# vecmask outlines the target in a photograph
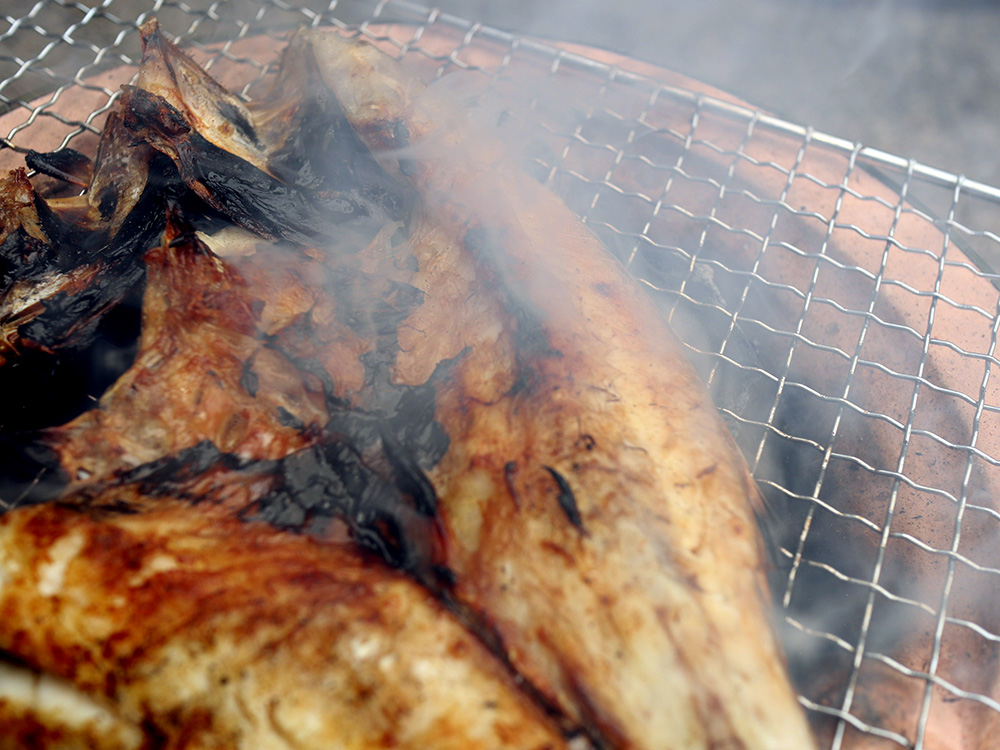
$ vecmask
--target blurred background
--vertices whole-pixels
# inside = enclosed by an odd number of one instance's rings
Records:
[[[1000,3],[984,0],[685,0],[536,1],[439,0],[437,7],[484,23],[536,35],[596,45],[667,67],[725,90],[792,121],[994,185],[1000,185],[1000,49]]]
[[[1000,34],[1000,3],[984,0],[576,0],[439,0],[433,8],[510,31],[598,46],[661,65],[716,86],[795,122],[991,184],[1000,185],[1000,99],[996,92],[1000,63],[994,41]],[[0,111],[45,87],[32,85],[24,63],[39,59],[43,67],[54,68],[74,51],[94,58],[93,50],[112,42],[126,56],[138,53],[138,36],[128,23],[145,14],[181,18],[178,29],[164,23],[170,33],[197,35],[198,20],[235,15],[249,23],[288,7],[305,5],[349,16],[361,3],[344,0],[6,0],[0,15]],[[384,15],[392,17],[392,3],[382,3]]]

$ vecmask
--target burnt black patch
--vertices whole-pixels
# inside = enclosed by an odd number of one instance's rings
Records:
[[[59,180],[84,187],[89,186],[93,173],[93,163],[89,157],[71,148],[64,148],[57,151],[44,153],[30,150],[25,154],[25,162],[28,167],[36,171]]]
[[[380,434],[382,448],[393,473],[395,486],[405,495],[412,499],[414,506],[418,512],[427,517],[432,517],[437,513],[438,501],[435,489],[419,464],[417,458],[398,441],[392,431],[383,428]]]
[[[400,173],[407,177],[412,177],[418,174],[419,170],[419,162],[412,158],[400,157],[398,162]]]
[[[393,125],[393,138],[394,144],[397,149],[409,147],[410,141],[410,132],[405,120],[399,119]]]
[[[283,425],[291,428],[297,431],[301,432],[305,431],[306,427],[305,423],[300,419],[291,413],[283,407],[279,406],[277,410],[279,422]]]
[[[468,228],[463,238],[463,243],[467,249],[482,261],[484,254],[494,250],[491,234],[488,230],[482,227],[474,226]]]
[[[124,126],[131,130],[137,130],[143,127],[144,123],[155,123],[158,131],[169,137],[181,135],[190,132],[190,128],[181,113],[163,98],[131,85],[122,85],[122,113]]]
[[[35,439],[35,435],[17,432],[6,428],[0,428],[0,516],[9,507],[49,501],[57,497],[65,488],[70,479],[61,469],[55,452],[39,444]]]
[[[353,195],[330,192],[321,195],[294,185],[285,184],[213,145],[197,134],[192,134],[188,143],[178,144],[179,167],[185,181],[202,184],[211,196],[213,205],[239,224],[263,237],[274,240],[287,240],[307,245],[319,241],[326,242],[337,235],[344,224],[351,221],[358,222],[371,216],[370,207]],[[371,227],[370,239],[381,225]],[[357,250],[365,246],[359,243]]]
[[[411,134],[405,121],[401,119],[394,122],[392,129],[392,139],[394,148],[398,151],[409,147]],[[417,174],[419,170],[419,162],[411,157],[399,156],[397,158],[400,172],[407,177],[411,177]]]
[[[20,227],[8,234],[0,249],[0,294],[6,292],[15,281],[22,280],[28,281],[40,278],[51,269],[53,251],[47,243],[31,236]]]
[[[255,398],[257,394],[259,383],[259,379],[256,373],[253,369],[253,358],[243,363],[241,371],[240,385],[250,396]]]
[[[501,298],[509,315],[515,322],[513,334],[517,367],[517,375],[508,395],[532,394],[540,379],[539,368],[544,360],[563,357],[562,352],[552,346],[541,312],[506,279],[505,267],[508,260],[501,239],[493,232],[480,226],[470,226],[462,239],[466,247],[486,268],[491,270],[503,293]]]
[[[529,396],[535,393],[543,379],[539,369],[544,360],[562,357],[562,353],[551,345],[546,331],[537,317],[529,310],[515,302],[512,312],[516,325],[513,335],[517,375],[508,392],[510,396]]]
[[[90,338],[89,345],[66,345],[56,354],[27,346],[0,368],[0,391],[17,396],[0,400],[0,425],[5,431],[23,432],[65,423],[95,405],[96,401],[134,361],[137,352],[141,318],[142,279],[120,301],[100,316],[92,318],[79,330],[67,332],[53,310],[52,316],[42,316],[42,320],[52,320],[61,327],[35,333],[36,326],[28,326],[27,333],[45,339],[50,333],[56,342],[65,342],[67,335],[79,337],[79,343]]]
[[[101,320],[144,283],[145,269],[141,259],[142,254],[156,243],[163,228],[165,215],[161,207],[159,211],[126,223],[116,239],[104,246],[102,257],[96,260],[84,259],[80,266],[90,266],[90,277],[85,285],[71,287],[70,291],[60,291],[44,298],[39,304],[40,312],[18,328],[19,336],[32,346],[54,352],[66,349],[80,349],[91,345]],[[62,274],[70,272],[56,267],[45,272],[52,274]]]
[[[151,717],[144,717],[139,725],[144,745],[149,750],[166,750],[169,746],[171,742],[171,738],[163,728]]]
[[[145,464],[123,474],[116,481],[120,484],[139,484],[143,494],[155,497],[176,495],[185,496],[184,491],[187,485],[212,468],[219,468],[233,470],[246,467],[246,463],[237,457],[222,452],[211,442],[206,440],[177,453]],[[261,468],[266,462],[258,462],[257,468]]]
[[[256,503],[246,517],[264,520],[281,527],[300,529],[338,517],[351,531],[359,545],[381,556],[389,564],[404,570],[426,584],[437,588],[440,584],[434,567],[440,557],[437,545],[441,534],[438,526],[436,493],[425,472],[441,460],[449,445],[447,435],[434,418],[434,384],[415,386],[395,386],[378,371],[378,363],[368,359],[371,398],[364,408],[348,408],[336,399],[327,399],[331,417],[316,446],[280,461],[275,472],[282,479],[275,489]],[[435,378],[443,377],[449,364],[439,366]]]
[[[243,111],[231,102],[219,97],[216,101],[217,108],[222,118],[230,123],[247,139],[256,146],[261,146],[258,134],[245,115]]]
[[[545,358],[559,358],[563,356],[562,352],[552,346],[545,328],[537,314],[523,305],[515,303],[516,306],[512,312],[517,324],[515,335],[515,345],[520,358],[526,360],[535,360]]]
[[[433,565],[433,572],[437,580],[452,588],[458,581],[457,574],[452,570],[446,566],[442,565]]]
[[[248,510],[246,517],[266,521],[279,527],[299,531],[333,518],[339,518],[348,526],[359,545],[376,553],[392,566],[405,570],[421,580],[429,580],[437,555],[432,544],[437,535],[435,518],[419,510],[407,491],[408,487],[380,458],[373,443],[364,444],[366,437],[364,427],[353,426],[341,434],[327,434],[318,445],[280,461],[274,472],[280,479],[274,490]]]
[[[392,440],[400,446],[405,446],[415,466],[425,470],[434,467],[444,456],[449,446],[449,438],[441,425],[434,418],[436,404],[434,384],[445,378],[455,363],[466,355],[463,351],[455,359],[440,364],[429,382],[424,385],[405,387],[395,400],[385,432],[392,435]]]
[[[585,532],[582,520],[574,494],[568,482],[558,471],[553,468],[548,466],[544,466],[546,470],[552,476],[556,483],[559,491],[557,499],[560,506],[570,523],[582,532]]]
[[[118,208],[119,204],[119,197],[111,185],[107,185],[100,192],[97,205],[100,216],[105,220],[110,220]]]

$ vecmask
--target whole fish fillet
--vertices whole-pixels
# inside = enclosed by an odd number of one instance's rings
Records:
[[[482,749],[557,750],[566,746],[558,727],[522,691],[497,659],[421,586],[345,541],[319,543],[308,537],[238,520],[225,503],[245,503],[270,482],[266,477],[212,471],[188,489],[202,500],[197,506],[133,482],[84,498],[66,498],[87,505],[50,504],[18,509],[0,518],[0,725],[0,747],[215,748],[255,750]],[[128,514],[108,506],[130,507]]]
[[[740,458],[699,381],[657,311],[604,247],[555,196],[520,172],[495,138],[479,130],[445,96],[425,87],[392,59],[365,43],[309,30],[292,42],[311,46],[319,70],[357,132],[389,172],[409,180],[418,193],[423,218],[411,241],[419,270],[409,282],[424,291],[425,301],[402,325],[393,376],[400,383],[422,382],[441,358],[458,357],[456,364],[436,386],[436,418],[450,438],[450,449],[429,475],[436,491],[447,545],[444,564],[454,573],[453,595],[496,632],[513,667],[570,717],[591,728],[600,741],[617,748],[793,750],[815,746],[787,677],[772,627],[762,551],[753,513],[759,500]]]

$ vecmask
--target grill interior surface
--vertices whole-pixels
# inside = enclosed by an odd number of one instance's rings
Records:
[[[993,684],[1000,655],[1000,618],[989,603],[1000,590],[1000,554],[990,542],[1000,527],[1000,396],[993,373],[1000,320],[1000,238],[994,230],[1000,190],[779,119],[667,72],[509,34],[403,2],[153,2],[141,12],[114,0],[93,8],[61,0],[39,0],[22,16],[0,18],[0,134],[8,146],[49,150],[67,146],[91,152],[105,112],[140,58],[139,24],[152,16],[215,73],[252,97],[287,30],[300,25],[335,25],[379,42],[433,77],[465,70],[487,116],[499,116],[527,155],[527,166],[590,225],[659,302],[703,375],[774,511],[766,529],[776,549],[772,583],[790,663],[803,702],[828,748],[857,747],[863,735],[892,747],[942,747],[948,712],[980,723],[1000,720]],[[868,696],[896,690],[911,709],[892,721],[871,707]],[[21,165],[20,155],[0,149],[0,168]],[[0,510],[17,506],[20,490],[0,496]]]

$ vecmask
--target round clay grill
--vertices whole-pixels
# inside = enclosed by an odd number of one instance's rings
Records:
[[[518,37],[407,3],[270,3],[216,3],[203,10],[158,1],[138,15],[118,17],[113,3],[100,10],[45,0],[0,30],[0,135],[17,148],[92,150],[105,113],[139,60],[138,25],[152,15],[223,82],[250,97],[266,78],[287,29],[301,24],[334,26],[364,36],[433,77],[464,71],[449,81],[479,103],[474,114],[500,120],[530,171],[560,195],[606,242],[661,305],[711,388],[774,511],[766,529],[776,550],[772,584],[793,676],[824,748],[914,747],[941,750],[984,747],[1000,717],[1000,613],[992,603],[1000,589],[1000,546],[992,543],[999,527],[1000,397],[995,377],[1000,277],[988,270],[1000,238],[988,229],[1000,190],[790,123],[685,77],[603,52]],[[0,168],[20,166],[21,155],[0,150]],[[17,506],[19,495],[4,495],[0,508]]]

